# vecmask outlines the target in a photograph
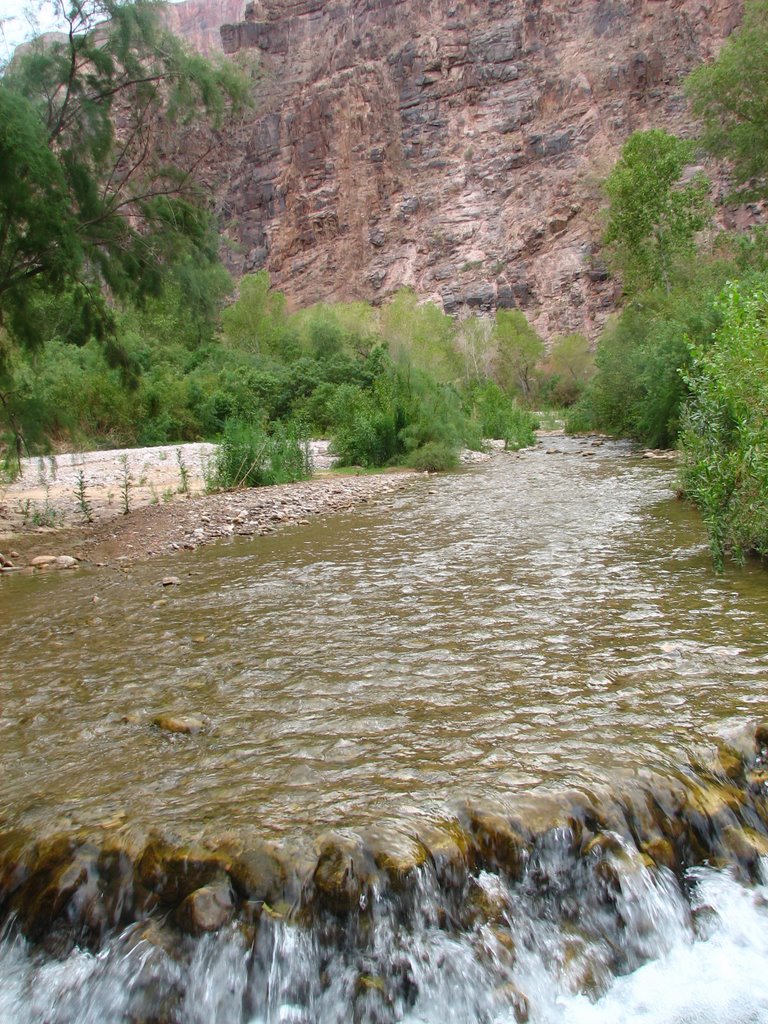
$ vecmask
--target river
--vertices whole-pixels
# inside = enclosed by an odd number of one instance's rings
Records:
[[[661,773],[677,779],[691,752],[724,737],[738,746],[766,709],[768,588],[759,565],[715,575],[697,515],[674,497],[675,471],[669,465],[641,459],[626,445],[554,436],[533,449],[449,476],[431,477],[362,509],[277,533],[108,571],[4,580],[0,600],[3,661],[0,685],[0,804],[4,826],[36,839],[120,830],[212,848],[266,838],[301,862],[322,832],[409,837],[481,805],[496,812],[572,790],[589,796]],[[171,949],[130,926],[108,932],[96,946],[28,943],[11,920],[0,948],[0,1020],[32,1024],[100,1021],[235,1022],[542,1021],[748,1022],[768,1020],[766,905],[760,861],[749,878],[712,863],[652,869],[618,831],[611,856],[622,864],[608,913],[602,888],[573,861],[572,826],[558,825],[527,847],[521,876],[513,878],[487,860],[467,865],[454,927],[445,927],[445,896],[423,870],[394,898],[367,890],[366,926],[335,909],[334,927],[302,924],[291,912],[262,912],[258,929],[230,925]],[[201,723],[191,735],[170,733],[152,724],[166,713]],[[469,889],[494,912],[466,916]],[[583,903],[574,928],[564,892]],[[530,879],[547,876],[547,895]],[[162,587],[171,572],[181,583]]]

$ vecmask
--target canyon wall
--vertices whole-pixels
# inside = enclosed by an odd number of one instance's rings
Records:
[[[235,131],[218,138],[208,162],[223,224],[233,241],[228,260],[238,275],[265,267],[295,307],[319,300],[383,299],[405,284],[451,313],[520,307],[545,336],[577,329],[593,334],[614,306],[617,294],[599,254],[601,183],[630,132],[656,125],[683,134],[692,132],[680,81],[696,64],[712,56],[741,19],[744,4],[730,0],[528,0],[256,0],[252,2],[189,0],[170,9],[170,25],[207,53],[213,48],[217,20],[222,49],[240,61],[258,60],[261,71],[256,103]]]

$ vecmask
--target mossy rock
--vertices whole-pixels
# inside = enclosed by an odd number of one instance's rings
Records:
[[[229,878],[222,874],[208,884],[190,893],[181,903],[175,913],[175,920],[181,930],[193,936],[197,936],[218,931],[232,920],[235,912],[235,904]]]
[[[37,859],[36,847],[25,831],[10,829],[0,833],[0,911],[8,899],[26,882],[33,870]]]
[[[472,836],[454,819],[420,826],[418,830],[418,839],[427,851],[438,879],[445,885],[456,886],[477,866],[477,850]]]
[[[496,1000],[503,1003],[511,1008],[517,1024],[527,1024],[530,1016],[530,1011],[528,998],[525,995],[514,983],[509,982],[497,987],[494,991]]]
[[[225,853],[210,851],[200,847],[175,847],[160,841],[154,841],[147,846],[137,869],[138,880],[146,889],[155,894],[162,903],[175,906],[196,890],[205,886],[220,874],[228,874],[231,867],[231,858]]]
[[[516,961],[516,949],[515,942],[509,927],[499,924],[483,927],[477,933],[473,946],[476,959],[496,971],[500,970],[511,971]]]
[[[470,812],[469,826],[482,863],[502,869],[509,877],[517,879],[521,878],[528,860],[531,848],[521,832],[503,815],[490,811],[477,810]]]
[[[367,853],[359,837],[351,837],[337,833],[323,833],[316,842],[317,860],[312,877],[316,900],[321,907],[338,914],[347,914],[364,909],[367,904],[369,891],[373,883],[378,880],[378,872],[372,858]]]
[[[11,905],[18,915],[25,936],[35,943],[52,932],[54,924],[61,920],[65,931],[80,934],[86,921],[84,911],[97,900],[99,892],[97,860],[98,848],[89,845],[78,847],[67,841],[56,841],[40,850],[33,871],[14,897]],[[103,914],[92,919],[91,924],[100,936],[108,923]]]
[[[666,868],[674,872],[678,871],[680,866],[678,858],[674,848],[668,839],[658,836],[649,839],[642,843],[640,848],[643,854],[647,856],[655,866]]]
[[[376,867],[388,880],[394,889],[400,889],[411,879],[415,878],[420,868],[424,866],[428,859],[428,850],[417,838],[397,832],[382,832],[372,831],[365,834],[364,843],[366,854],[372,858]]]
[[[269,906],[298,896],[298,882],[289,864],[274,843],[262,842],[251,846],[240,854],[232,863],[230,871],[232,882],[238,895],[245,900],[266,902]]]
[[[727,861],[735,862],[745,870],[750,878],[757,880],[760,876],[760,864],[761,858],[768,857],[768,837],[748,827],[737,827],[729,826],[723,830],[719,837],[720,844],[725,852]]]
[[[489,925],[503,928],[507,927],[511,912],[511,906],[505,888],[499,879],[495,879],[499,884],[494,886],[484,885],[475,879],[471,879],[468,886],[462,910],[462,916],[465,926],[472,927],[478,925]]]

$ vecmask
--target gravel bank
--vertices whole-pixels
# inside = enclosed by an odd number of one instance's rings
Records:
[[[134,560],[182,549],[191,550],[221,538],[269,533],[283,525],[308,521],[312,516],[342,510],[408,485],[416,474],[403,472],[370,476],[324,476],[293,484],[212,494],[205,494],[205,481],[216,448],[213,444],[198,444],[80,453],[24,460],[22,475],[0,492],[0,572],[31,571],[32,560],[54,555],[68,557],[39,568],[69,568],[73,556],[77,564]],[[326,441],[312,442],[310,455],[315,472],[327,471],[333,463]],[[81,479],[93,522],[87,523],[77,489]],[[130,512],[124,515],[126,501]]]

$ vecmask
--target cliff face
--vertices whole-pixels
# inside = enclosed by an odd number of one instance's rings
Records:
[[[295,306],[319,300],[382,299],[404,284],[452,311],[521,307],[544,335],[570,330],[595,331],[616,299],[598,255],[600,183],[630,132],[654,125],[685,133],[689,121],[679,82],[693,66],[714,54],[741,18],[743,3],[731,0],[421,0],[255,0],[219,29],[225,53],[256,52],[263,70],[257,106],[236,133],[220,140],[214,157],[223,222],[236,243],[233,269],[240,274],[264,267]],[[202,48],[209,47],[215,18],[232,18],[233,0],[189,0],[173,9],[174,28]]]

